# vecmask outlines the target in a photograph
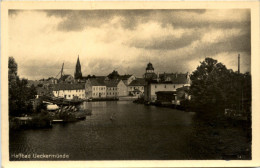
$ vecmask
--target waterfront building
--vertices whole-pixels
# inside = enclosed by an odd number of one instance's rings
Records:
[[[133,75],[131,74],[126,74],[124,75],[120,75],[118,79],[123,81],[127,87],[132,81],[133,81],[137,78]]]
[[[81,80],[82,78],[81,66],[79,58],[79,55],[78,57],[75,69],[74,78],[76,80]]]
[[[121,80],[120,79],[117,85],[117,93],[119,97],[126,96],[128,96],[127,85],[125,84],[126,83]]]
[[[140,97],[141,96],[144,94],[145,80],[146,79],[141,78],[137,78],[131,82],[128,86],[128,91],[129,95]]]
[[[106,98],[106,83],[105,85],[104,80],[97,78],[89,78],[91,79],[87,79],[85,84],[86,96],[87,99],[92,98]]]
[[[163,72],[165,73],[159,74],[159,80],[161,81],[168,82],[170,81],[175,84],[177,88],[184,86],[182,85],[186,86],[190,86],[190,75],[187,71],[187,73],[167,73]]]
[[[53,90],[53,94],[56,98],[57,97],[68,99],[73,99],[78,98],[85,99],[85,85],[80,83],[71,84],[65,83],[61,83],[63,84],[58,84],[54,85]]]
[[[191,95],[189,93],[189,88],[191,87],[187,86],[186,86],[176,89],[177,93],[176,91],[177,95],[175,96],[177,96],[177,100],[181,100],[179,101],[184,100],[190,100],[191,99]]]
[[[190,85],[190,81],[189,74],[182,74],[172,73],[169,75],[168,75],[165,73],[158,79],[156,80],[147,81],[145,87],[144,96],[146,101],[148,101],[155,102],[157,99],[156,92],[163,91],[175,91],[179,88],[186,86],[189,87]],[[160,77],[160,75],[158,76]]]
[[[155,100],[163,105],[164,104],[173,104],[173,103],[176,99],[176,91],[160,91],[156,92],[156,94],[157,100]]]
[[[105,80],[106,90],[106,97],[109,98],[116,98],[118,97],[118,93],[117,86],[120,81],[116,79],[114,80]]]

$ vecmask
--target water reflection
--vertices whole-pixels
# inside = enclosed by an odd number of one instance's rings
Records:
[[[134,104],[128,101],[113,102],[85,102],[80,108],[92,109],[92,115],[88,116],[86,120],[67,124],[56,124],[52,129],[40,130],[29,130],[10,132],[10,153],[18,153],[22,152],[31,153],[33,152],[38,153],[53,154],[51,153],[69,154],[71,160],[118,160],[125,159],[129,160],[136,159],[154,160],[163,159],[201,159],[197,157],[203,145],[200,144],[209,143],[202,138],[199,143],[193,139],[198,138],[199,130],[194,128],[194,119],[195,113],[190,113],[168,108],[161,108],[153,106],[146,106],[139,104]],[[111,122],[110,118],[114,114],[116,119]],[[203,155],[204,159],[208,156]],[[207,155],[211,157],[214,158],[215,156]]]

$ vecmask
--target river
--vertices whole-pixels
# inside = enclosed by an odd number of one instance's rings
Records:
[[[81,121],[73,123],[61,124],[53,124],[53,129],[28,130],[10,131],[10,144],[9,148],[11,160],[28,160],[28,159],[13,156],[19,154],[28,155],[32,154],[41,155],[49,155],[64,154],[68,156],[67,160],[157,160],[202,159],[221,159],[225,155],[232,155],[236,156],[242,151],[251,149],[247,142],[249,138],[238,128],[233,128],[228,131],[228,128],[219,129],[206,127],[201,126],[198,130],[197,125],[196,114],[193,112],[186,112],[174,109],[136,104],[129,101],[112,101],[108,102],[85,102],[81,107],[92,110],[92,115]],[[250,159],[251,154],[246,154],[242,159]],[[30,160],[44,160],[44,158],[31,158]],[[46,159],[45,160],[59,160],[58,158]],[[239,147],[231,147],[236,143]]]

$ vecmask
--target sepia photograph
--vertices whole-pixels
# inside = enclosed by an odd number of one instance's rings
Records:
[[[250,8],[214,8],[148,9],[144,8],[132,9],[64,9],[60,8],[44,9],[23,9],[19,8],[8,8],[7,23],[7,44],[6,53],[8,80],[8,108],[7,114],[8,158],[9,162],[32,161],[103,161],[188,160],[235,160],[252,161],[252,59],[252,12]]]

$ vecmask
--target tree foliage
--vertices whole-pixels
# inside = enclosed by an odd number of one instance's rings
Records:
[[[8,68],[9,69],[8,74],[9,95],[9,112],[10,116],[18,116],[22,114],[27,114],[31,113],[33,108],[32,105],[31,99],[33,99],[37,93],[36,89],[33,84],[31,87],[27,87],[28,81],[29,80],[24,79],[20,79],[17,75],[17,64],[14,59],[13,57],[9,57]]]
[[[224,108],[242,108],[239,104],[243,104],[246,106],[243,106],[244,110],[248,110],[251,106],[251,77],[250,73],[240,74],[227,69],[226,66],[211,58],[206,58],[197,68],[192,74],[190,78],[192,82],[190,90],[192,97],[192,104],[194,108],[199,111],[223,111]],[[243,99],[240,98],[243,97]]]

